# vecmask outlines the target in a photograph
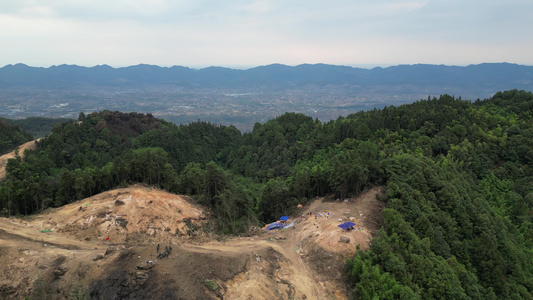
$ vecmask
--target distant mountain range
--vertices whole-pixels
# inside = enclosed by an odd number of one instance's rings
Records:
[[[455,66],[417,64],[368,69],[321,64],[290,66],[275,64],[242,70],[219,67],[196,69],[178,66],[162,67],[151,65],[141,65],[119,68],[114,68],[106,65],[91,67],[72,65],[53,66],[48,68],[33,67],[22,64],[8,65],[0,68],[0,117],[15,119],[31,117],[76,118],[81,111],[87,113],[104,110],[149,113],[175,123],[185,124],[199,119],[225,125],[231,124],[244,131],[250,131],[256,122],[263,122],[288,112],[302,113],[326,121],[359,111],[406,103],[446,94],[469,100],[484,99],[493,96],[496,92],[515,89],[533,91],[533,67],[507,63],[487,63],[463,67]]]
[[[24,87],[55,89],[66,89],[83,86],[116,87],[137,87],[161,85],[177,85],[187,87],[226,88],[244,87],[281,88],[289,88],[311,85],[321,86],[330,85],[349,85],[363,87],[410,85],[419,88],[440,86],[452,89],[478,91],[516,89],[533,90],[533,67],[508,63],[485,63],[466,67],[422,64],[412,65],[403,65],[381,68],[366,69],[343,66],[320,64],[305,64],[292,67],[279,64],[275,64],[242,70],[219,67],[210,67],[202,69],[193,69],[181,66],[165,67],[144,64],[120,68],[114,68],[107,65],[101,65],[93,67],[85,67],[74,65],[62,65],[45,68],[28,66],[23,64],[7,65],[0,69],[0,89]]]

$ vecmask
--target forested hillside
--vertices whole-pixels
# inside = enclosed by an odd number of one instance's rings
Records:
[[[80,116],[80,122],[62,123],[22,160],[10,160],[7,166],[8,176],[0,185],[0,204],[3,214],[29,214],[75,201],[109,189],[138,182],[193,196],[200,203],[211,209],[216,220],[211,229],[223,233],[238,233],[259,222],[271,220],[313,197],[329,195],[338,199],[353,196],[374,185],[386,185],[384,224],[369,251],[358,251],[346,266],[353,298],[359,299],[533,299],[533,117],[533,93],[513,90],[498,93],[489,99],[472,102],[446,95],[405,105],[357,113],[325,124],[301,114],[288,113],[263,124],[256,124],[252,132],[243,134],[234,128],[199,122],[177,126],[147,115],[104,111]]]
[[[32,134],[34,138],[40,138],[48,135],[56,124],[70,121],[69,119],[63,118],[57,118],[35,117],[30,117],[22,119],[4,119],[12,125],[17,126],[26,131]]]
[[[5,120],[0,117],[0,155],[4,154],[11,151],[16,147],[32,139],[32,135],[18,127],[12,125]]]

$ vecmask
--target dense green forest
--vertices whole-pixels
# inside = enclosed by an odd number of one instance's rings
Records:
[[[0,155],[10,152],[15,148],[24,143],[33,139],[31,134],[18,127],[13,125],[9,123],[4,119],[0,118]]]
[[[35,138],[40,138],[48,135],[56,124],[70,121],[69,119],[61,118],[30,117],[30,118],[16,120],[0,118],[0,155],[10,152],[22,144]]]
[[[23,130],[32,134],[35,139],[40,138],[48,135],[56,124],[70,121],[70,119],[64,118],[57,118],[35,117],[29,117],[22,119],[5,119],[9,124],[20,127]]]
[[[263,124],[256,123],[252,132],[243,134],[235,128],[199,122],[179,126],[142,114],[104,111],[80,116],[79,121],[59,124],[23,159],[11,159],[7,166],[8,176],[0,184],[0,207],[4,215],[28,214],[59,206],[117,187],[139,182],[159,187],[175,193],[189,194],[211,210],[216,219],[211,229],[221,233],[238,233],[259,222],[271,220],[316,196],[348,197],[357,195],[370,186],[381,185],[386,186],[384,224],[367,252],[358,251],[346,266],[352,298],[358,299],[533,299],[533,116],[533,93],[514,90],[499,93],[488,99],[471,102],[445,95],[405,105],[357,113],[324,123],[301,114],[287,113]]]

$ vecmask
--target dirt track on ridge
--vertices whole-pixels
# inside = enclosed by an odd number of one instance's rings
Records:
[[[16,157],[15,151],[0,156],[0,180],[4,179],[6,175],[6,169],[5,169],[8,159],[12,159]],[[26,143],[25,143],[18,147],[18,154],[22,157],[24,156],[24,152],[27,148],[29,150],[34,150],[36,146],[35,142],[41,140],[39,139],[28,142]]]

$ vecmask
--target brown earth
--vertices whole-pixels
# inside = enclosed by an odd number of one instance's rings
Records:
[[[0,180],[4,179],[6,175],[6,170],[5,168],[9,159],[11,159],[16,158],[17,152],[19,156],[24,157],[24,152],[26,149],[31,150],[35,150],[36,146],[36,142],[40,140],[41,139],[36,139],[38,140],[31,141],[23,144],[13,151],[4,155],[0,156]]]
[[[173,195],[163,191],[140,186],[113,190],[37,215],[21,219],[0,217],[0,299],[65,299],[76,291],[84,292],[92,299],[348,299],[342,268],[346,258],[354,255],[358,244],[362,250],[368,249],[371,237],[380,228],[382,203],[375,199],[381,188],[375,188],[345,202],[327,202],[322,198],[314,199],[287,222],[295,221],[295,227],[273,232],[255,229],[244,237],[221,237],[208,232],[208,214],[189,197]],[[356,224],[356,231],[344,232],[336,225],[351,220]],[[159,257],[169,246],[173,249]]]

